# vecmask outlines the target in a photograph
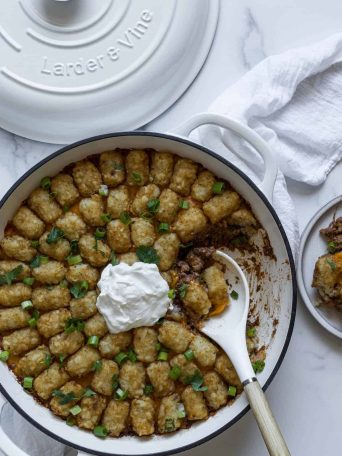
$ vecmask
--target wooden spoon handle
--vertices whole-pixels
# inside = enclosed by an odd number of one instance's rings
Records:
[[[269,406],[265,395],[257,380],[245,385],[244,389],[264,440],[270,455],[273,456],[290,456],[290,453],[276,421]]]

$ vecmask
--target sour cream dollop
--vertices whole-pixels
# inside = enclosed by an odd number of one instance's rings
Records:
[[[137,262],[130,266],[124,263],[113,266],[110,264],[103,269],[98,286],[101,292],[97,299],[97,308],[104,318],[108,326],[110,333],[114,334],[129,330],[137,327],[154,325],[160,318],[164,317],[172,302],[168,296],[169,287],[166,281],[164,280],[155,264],[149,264],[141,262]]]

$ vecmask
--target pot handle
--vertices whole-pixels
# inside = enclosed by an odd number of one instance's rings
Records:
[[[273,198],[273,192],[278,169],[276,161],[267,143],[262,137],[249,127],[231,118],[222,115],[210,113],[201,113],[196,115],[195,115],[175,129],[170,133],[180,136],[188,137],[192,131],[202,125],[209,124],[218,126],[232,131],[240,136],[254,147],[264,160],[265,173],[262,181],[258,186],[271,202]]]
[[[29,455],[18,447],[7,435],[2,428],[1,424],[1,420],[0,423],[0,448],[5,455],[8,456],[29,456]],[[7,402],[3,397],[4,396],[0,395],[0,419],[4,407]]]

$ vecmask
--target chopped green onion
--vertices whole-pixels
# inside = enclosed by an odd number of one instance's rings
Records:
[[[117,162],[113,162],[113,166],[115,170],[120,170],[120,171],[124,170],[124,165],[121,163]]]
[[[70,241],[71,254],[72,255],[70,256],[79,254],[79,250],[78,241],[77,239],[74,239]]]
[[[61,288],[67,288],[68,286],[68,281],[64,279],[64,280],[61,281],[59,285],[60,285]]]
[[[120,389],[122,388],[118,388],[115,393],[115,395],[116,399],[121,401],[126,399],[128,395],[128,392],[125,390]]]
[[[141,173],[136,172],[132,172],[132,178],[135,183],[138,184],[142,183],[142,178],[140,174]]]
[[[138,258],[141,262],[148,263],[153,263],[158,264],[160,260],[160,258],[156,251],[157,250],[152,247],[144,246],[139,246],[136,251],[136,254]]]
[[[100,438],[104,438],[108,435],[108,431],[107,430],[104,426],[100,425],[96,426],[95,427],[93,430],[94,435]]]
[[[150,213],[154,215],[155,214],[158,212],[160,205],[160,200],[158,199],[152,199],[147,202],[147,208]]]
[[[40,182],[40,186],[44,189],[46,190],[50,188],[51,186],[51,178],[49,177],[44,177]]]
[[[336,270],[336,263],[330,259],[328,259],[330,258],[326,259],[326,263],[330,266],[331,270],[334,270],[332,271]]]
[[[186,377],[185,382],[186,384],[190,384],[192,387],[194,391],[207,391],[208,389],[208,387],[207,386],[203,386],[204,379],[200,371],[198,369],[194,374]]]
[[[237,388],[234,386],[229,386],[228,391],[228,396],[234,397],[236,396]]]
[[[261,373],[264,369],[265,365],[265,361],[261,360],[258,360],[254,362],[253,361],[252,366],[253,368],[255,373]]]
[[[109,214],[105,213],[102,213],[100,217],[103,222],[105,223],[109,223],[112,219],[112,218]]]
[[[36,248],[40,247],[39,246],[39,241],[37,240],[32,240],[30,243],[31,247]]]
[[[88,387],[84,390],[83,397],[92,397],[96,396],[96,392],[95,392],[90,388]]]
[[[53,396],[58,398],[59,399],[58,403],[61,405],[65,405],[78,399],[74,392],[64,393],[60,390],[54,390],[52,394]]]
[[[119,261],[114,251],[112,251],[111,254],[110,259],[110,263],[111,261],[112,266],[115,266],[119,264]]]
[[[67,355],[60,354],[59,356],[58,354],[58,360],[60,365],[62,365],[67,357]]]
[[[88,338],[87,345],[94,347],[98,347],[99,343],[99,337],[97,336],[91,336]]]
[[[84,280],[82,281],[77,282],[70,288],[70,292],[76,300],[84,297],[87,293],[89,288],[89,284],[88,281]]]
[[[57,243],[58,240],[64,237],[64,232],[60,229],[54,226],[51,230],[47,237],[46,242],[49,244],[53,244]]]
[[[69,410],[70,413],[74,416],[78,415],[82,410],[80,406],[78,405],[76,405],[70,409]]]
[[[182,209],[188,209],[189,207],[189,201],[185,200],[183,200],[183,199],[179,201],[179,207]]]
[[[98,372],[99,371],[102,369],[102,361],[100,360],[98,360],[94,362],[92,367],[92,371]]]
[[[176,429],[175,422],[173,418],[166,418],[164,428],[165,432],[172,432]]]
[[[104,185],[100,185],[99,191],[99,195],[102,196],[108,196],[109,191],[108,186],[103,184]]]
[[[116,374],[114,374],[112,378],[112,389],[115,390],[119,387],[119,376]]]
[[[186,413],[185,409],[184,404],[180,403],[179,405],[178,403],[177,410],[177,417],[180,419],[182,419],[186,417]]]
[[[82,257],[79,255],[74,255],[76,256],[71,256],[67,257],[67,261],[70,266],[76,265],[82,263]]]
[[[114,359],[116,363],[120,365],[124,362],[128,360],[128,355],[126,353],[122,352],[121,352],[115,356]]]
[[[30,327],[33,328],[37,326],[37,319],[33,317],[34,318],[30,318],[27,322]]]
[[[85,322],[81,319],[77,318],[70,318],[66,320],[65,324],[64,331],[69,334],[75,331],[81,332],[83,331],[85,326]]]
[[[40,256],[40,264],[47,264],[49,261],[49,257],[45,256]]]
[[[155,347],[158,352],[161,350],[162,346],[160,343],[156,343]]]
[[[51,355],[48,352],[45,356],[44,360],[44,364],[48,367],[51,365],[52,359]]]
[[[6,361],[8,360],[10,355],[9,351],[1,351],[0,354],[0,361],[4,362],[8,362]]]
[[[5,285],[3,284],[11,285],[14,280],[17,279],[22,272],[23,270],[23,266],[21,265],[17,266],[17,267],[3,275],[0,275],[0,285]]]
[[[159,224],[158,231],[162,233],[166,233],[170,231],[170,227],[168,223],[165,223],[163,222]]]
[[[23,279],[23,282],[25,285],[32,286],[35,281],[35,279],[31,277],[27,277]]]
[[[67,213],[69,211],[70,207],[69,205],[65,204],[62,209],[63,211],[63,213]]]
[[[216,182],[215,182],[212,187],[212,190],[214,194],[221,194],[224,190],[225,186],[224,182],[218,182],[220,181]]]
[[[239,294],[234,290],[230,293],[231,298],[235,300],[237,300],[239,298]]]
[[[336,243],[332,241],[329,241],[327,245],[329,253],[334,254],[336,251]]]
[[[21,303],[21,306],[23,310],[27,310],[33,308],[33,304],[31,300],[26,300]]]
[[[168,359],[168,352],[164,351],[160,351],[158,355],[158,360],[163,361],[167,361]]]
[[[153,394],[154,389],[153,385],[149,384],[147,384],[144,388],[144,394],[148,396]]]
[[[179,286],[178,291],[180,298],[182,299],[184,298],[186,294],[188,289],[188,285],[183,283]]]
[[[32,389],[33,385],[34,378],[32,377],[24,377],[23,381],[23,385],[24,389]]]
[[[66,424],[69,426],[74,426],[76,423],[75,419],[71,416],[69,416],[66,420]]]
[[[130,215],[129,212],[125,211],[122,211],[120,214],[120,220],[123,224],[128,225],[133,222]]]
[[[185,352],[184,351],[184,356],[187,360],[191,361],[190,360],[194,359],[194,352],[190,349],[189,349]]]
[[[168,295],[169,299],[175,299],[176,295],[176,293],[175,289],[171,289],[168,291]]]
[[[247,336],[250,337],[254,337],[256,334],[256,328],[254,327],[250,327],[252,328],[248,328],[247,331]]]
[[[181,368],[177,365],[176,365],[172,367],[172,368],[169,372],[168,376],[173,380],[177,380],[181,374]]]
[[[127,356],[130,361],[134,363],[137,362],[138,359],[136,353],[131,349],[127,352]]]
[[[106,234],[106,230],[101,228],[97,228],[94,234],[95,239],[98,240],[102,239],[104,238]]]

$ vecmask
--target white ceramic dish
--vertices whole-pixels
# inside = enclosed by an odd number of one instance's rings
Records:
[[[327,243],[323,236],[320,235],[320,229],[325,228],[330,224],[335,214],[337,217],[342,216],[342,197],[336,197],[320,209],[311,219],[302,234],[300,245],[297,273],[297,280],[299,291],[306,306],[315,319],[329,332],[342,339],[342,314],[336,310],[322,306],[318,306],[319,303],[316,289],[311,287],[315,263],[318,257],[327,253]]]
[[[197,161],[220,177],[228,180],[237,191],[250,203],[258,219],[266,230],[275,254],[275,260],[261,252],[256,258],[245,256],[243,262],[246,266],[251,295],[254,301],[254,308],[259,318],[260,324],[259,336],[261,345],[267,346],[267,360],[265,369],[259,377],[260,383],[265,390],[276,373],[285,355],[291,336],[294,322],[296,303],[296,289],[294,265],[288,241],[280,222],[270,202],[277,171],[274,159],[266,144],[255,132],[233,120],[216,115],[202,114],[191,119],[176,132],[180,136],[143,132],[133,132],[110,134],[88,139],[64,148],[39,163],[24,175],[8,192],[0,203],[0,237],[7,222],[30,192],[36,187],[44,176],[56,174],[67,165],[92,154],[116,148],[152,148],[171,151],[179,155]],[[206,421],[196,423],[189,429],[182,430],[172,435],[156,436],[144,439],[128,435],[118,439],[98,439],[93,434],[68,426],[49,411],[34,401],[32,397],[25,393],[5,364],[0,363],[0,391],[6,398],[28,421],[55,439],[78,449],[81,454],[87,453],[99,455],[132,455],[171,454],[189,449],[214,437],[240,419],[249,409],[244,393],[237,399],[232,406],[224,407]],[[229,128],[252,144],[264,158],[266,171],[263,182],[257,186],[234,165],[215,153],[184,138],[195,128],[206,123],[217,124],[225,128]],[[23,456],[0,428],[0,445],[8,456]],[[258,281],[254,274],[255,262],[264,274]]]

